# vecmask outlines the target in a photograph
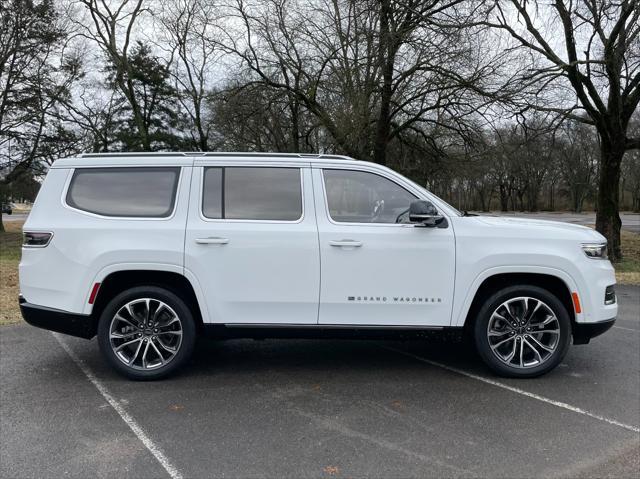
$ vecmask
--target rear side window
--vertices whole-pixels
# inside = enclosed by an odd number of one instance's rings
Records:
[[[76,168],[67,193],[66,201],[69,206],[85,211],[105,216],[124,217],[149,217],[160,218],[170,216],[173,210],[180,171],[180,167],[128,167],[124,168]]]
[[[302,200],[301,177],[300,168],[236,167],[205,167],[202,212],[205,217],[213,219],[236,219],[286,221],[296,221],[302,217]]]

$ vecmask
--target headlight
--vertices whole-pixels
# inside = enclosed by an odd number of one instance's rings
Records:
[[[608,259],[607,248],[607,242],[603,243],[584,243],[581,245],[584,252],[587,257],[594,259]]]

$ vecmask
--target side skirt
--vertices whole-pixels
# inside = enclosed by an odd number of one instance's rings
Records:
[[[391,326],[339,325],[328,325],[274,324],[204,324],[203,331],[207,337],[222,339],[232,339],[245,338],[260,339],[275,338],[320,339],[399,339],[403,340],[418,339],[431,339],[438,338],[460,340],[463,335],[463,328],[459,327]]]

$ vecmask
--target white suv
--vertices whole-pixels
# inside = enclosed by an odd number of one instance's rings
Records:
[[[553,369],[563,358],[571,341],[581,344],[611,327],[617,314],[614,271],[606,255],[606,239],[592,229],[564,223],[462,214],[417,184],[380,165],[329,155],[205,153],[159,153],[155,154],[90,154],[54,162],[25,225],[20,273],[21,307],[24,320],[36,326],[84,338],[97,336],[102,353],[116,370],[133,379],[155,379],[173,372],[190,357],[197,335],[211,334],[217,337],[345,337],[407,337],[435,329],[470,333],[483,360],[498,374],[515,377],[534,377]]]

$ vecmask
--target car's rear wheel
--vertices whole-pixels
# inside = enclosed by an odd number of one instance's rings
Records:
[[[558,365],[564,357],[570,344],[571,326],[567,310],[557,297],[543,288],[527,285],[504,288],[493,294],[482,307],[476,320],[474,331],[475,342],[478,352],[487,365],[496,373],[503,376],[521,378],[534,377],[547,373]]]
[[[142,380],[160,379],[173,373],[185,363],[192,354],[196,333],[195,323],[191,311],[185,303],[171,291],[155,286],[143,286],[130,289],[114,297],[103,310],[98,326],[98,339],[101,351],[107,360],[118,372],[131,379]]]

